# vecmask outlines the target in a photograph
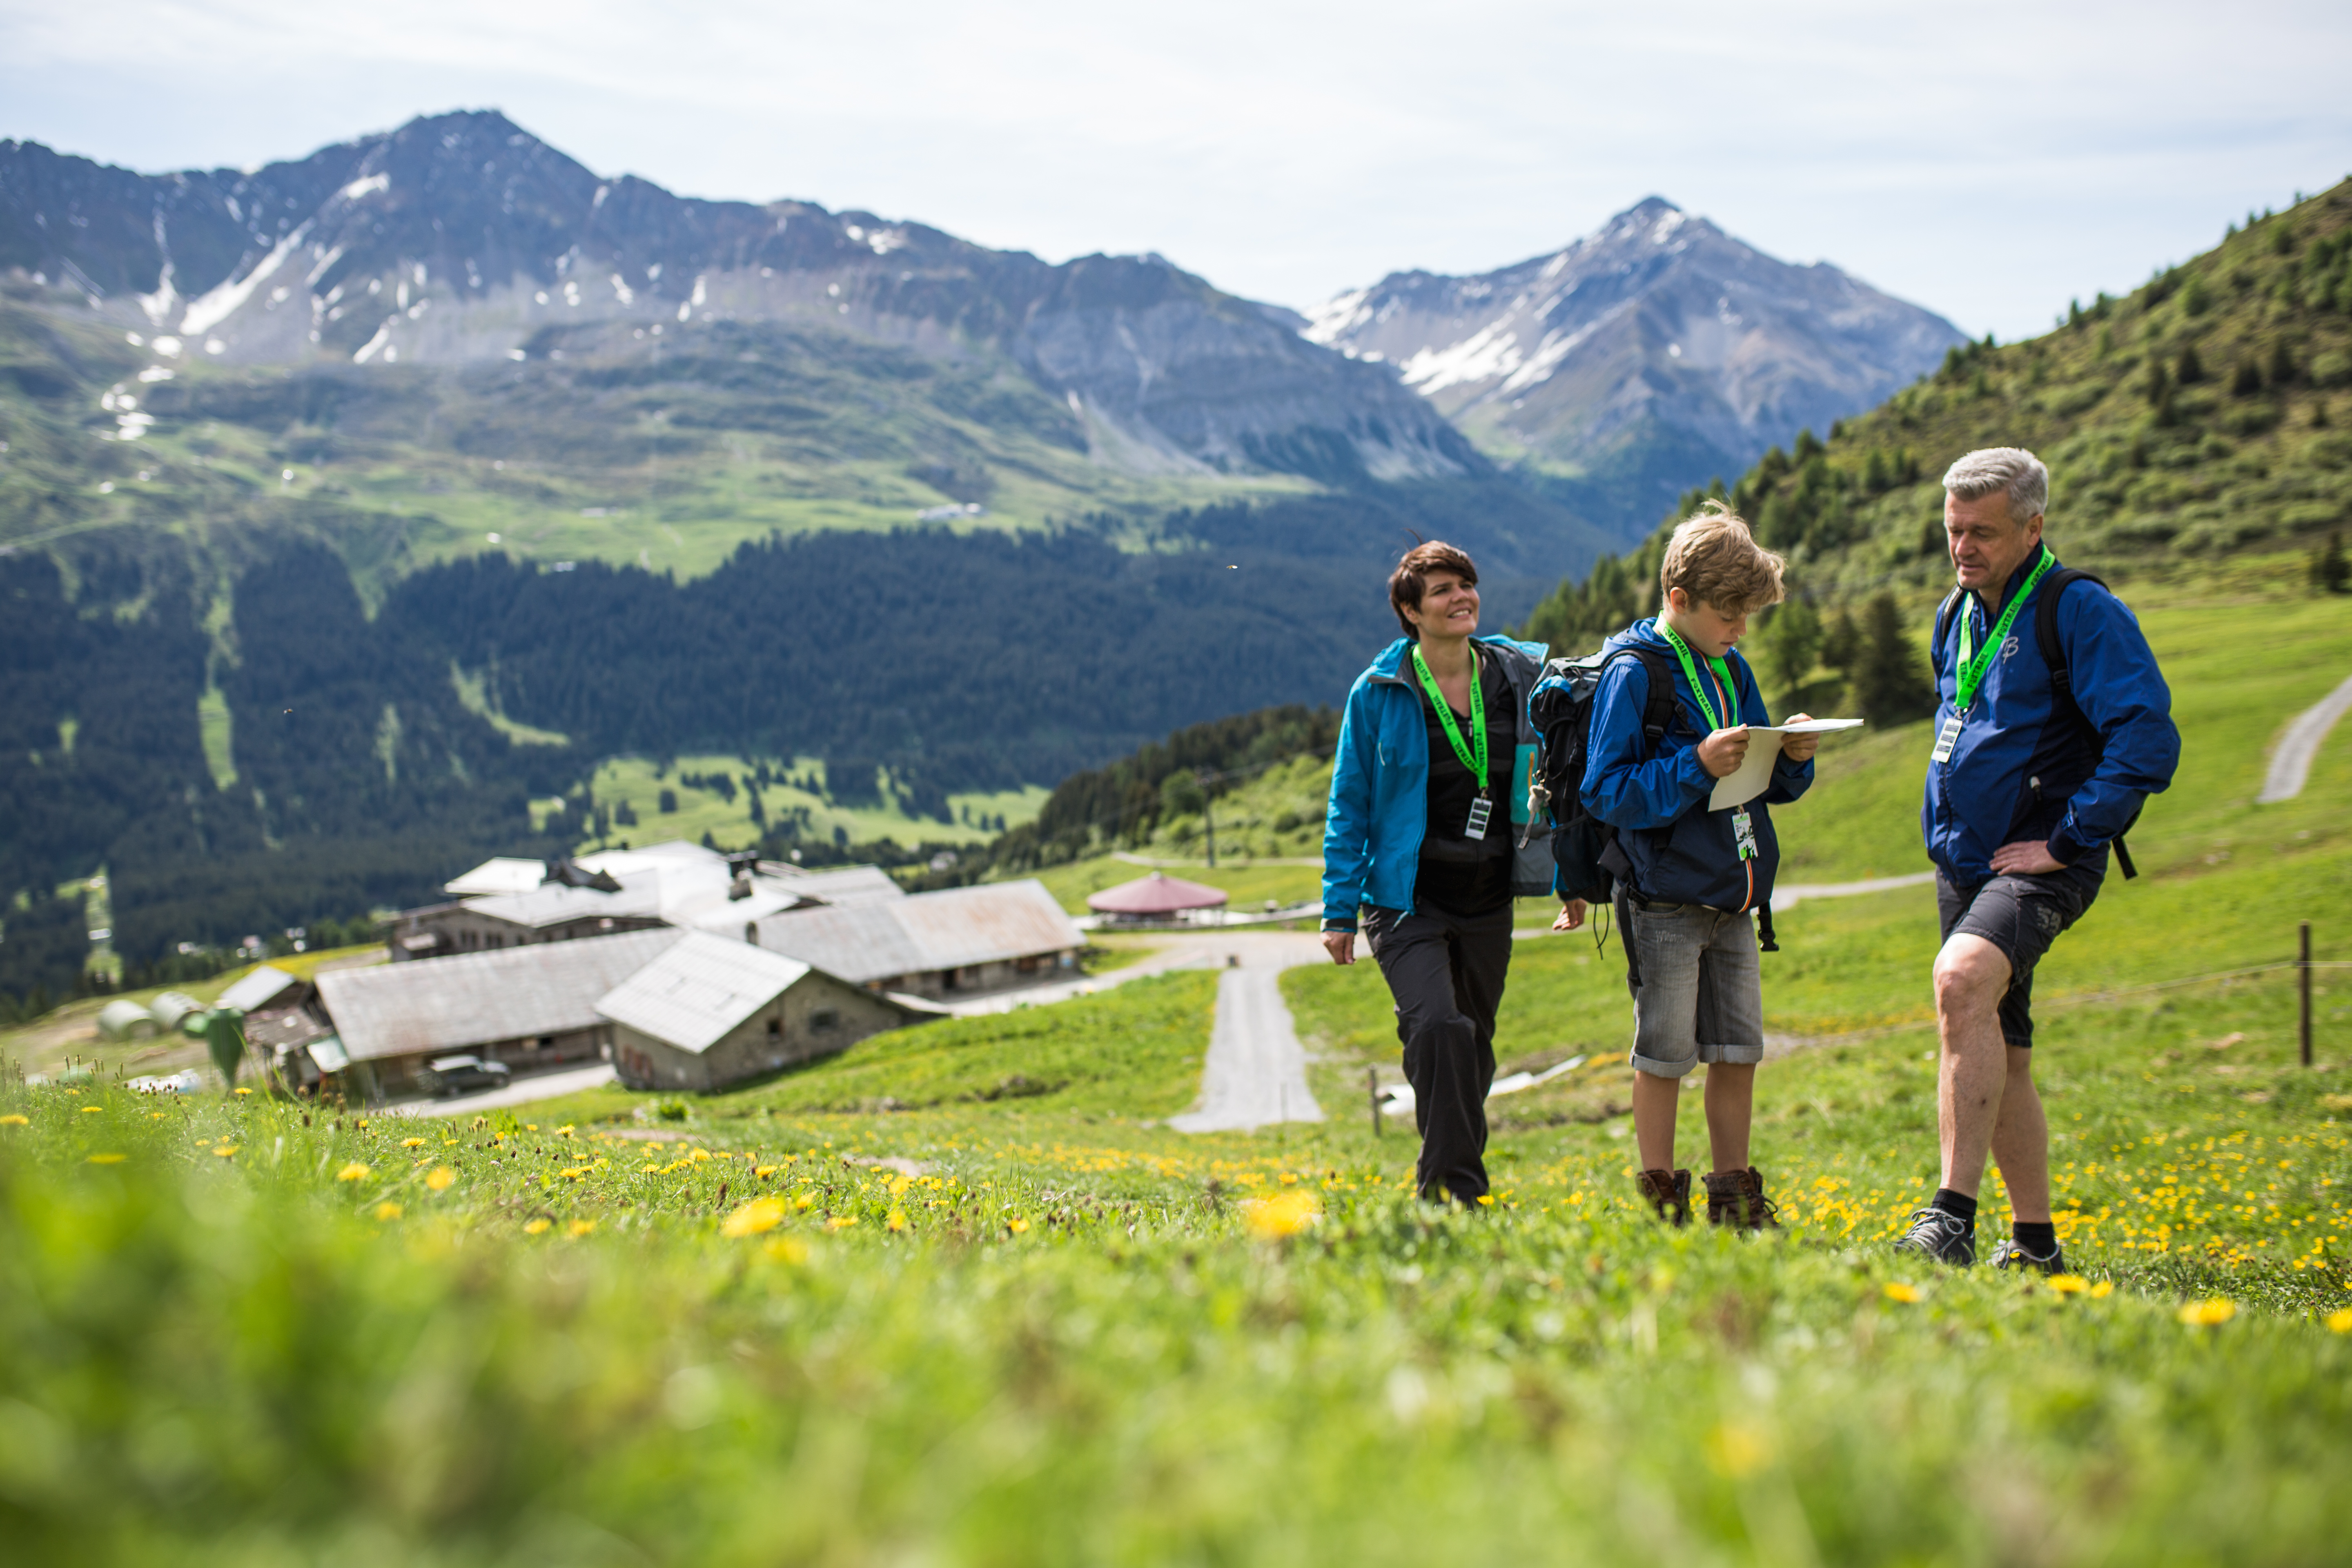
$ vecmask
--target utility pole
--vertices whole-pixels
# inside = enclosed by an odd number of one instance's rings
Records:
[[[1210,787],[1221,775],[1203,769],[1198,775],[1203,795],[1203,815],[1206,841],[1206,863],[1208,868],[1214,869],[1216,863],[1213,797]]]

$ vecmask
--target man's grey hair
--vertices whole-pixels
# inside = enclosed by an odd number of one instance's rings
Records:
[[[1954,461],[1942,479],[1947,493],[1963,500],[1975,500],[2005,491],[2010,519],[2020,528],[2030,519],[2045,511],[2049,489],[2048,469],[2033,453],[2021,448],[1996,447],[1975,450]]]

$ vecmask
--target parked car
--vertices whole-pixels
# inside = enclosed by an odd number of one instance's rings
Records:
[[[510,1081],[510,1071],[505,1063],[485,1060],[476,1055],[467,1054],[432,1059],[422,1075],[426,1087],[438,1097],[448,1098],[474,1090],[502,1088]]]

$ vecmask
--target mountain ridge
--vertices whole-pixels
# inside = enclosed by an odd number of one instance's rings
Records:
[[[1675,493],[1710,473],[1738,473],[1769,447],[1864,410],[1928,369],[1963,335],[1942,317],[1861,283],[1830,263],[1782,263],[1659,196],[1650,196],[1570,245],[1488,272],[1465,276],[1407,270],[1337,296],[1310,312],[1305,334],[1354,357],[1395,365],[1402,384],[1428,398],[1491,456],[1531,468],[1591,521],[1636,540]]]
[[[600,177],[493,110],[434,116],[258,170],[140,175],[26,142],[0,142],[0,269],[18,269],[143,338],[163,365],[199,357],[227,364],[490,363],[547,352],[544,334],[621,321],[654,338],[715,320],[814,321],[940,358],[1002,353],[1071,409],[1097,460],[1142,473],[1293,473],[1328,482],[1486,475],[1492,468],[1445,420],[1381,372],[1299,339],[1279,318],[1156,257],[1086,256],[1054,266],[1023,251],[992,251],[924,225],[789,200],[758,204],[680,197],[636,176]]]

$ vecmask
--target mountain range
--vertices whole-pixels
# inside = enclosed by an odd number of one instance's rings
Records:
[[[1618,215],[1597,232],[1556,251],[1469,278],[1408,270],[1337,296],[1311,312],[1305,335],[1357,359],[1388,363],[1488,452],[1547,478],[1574,510],[1616,532],[1643,532],[1687,486],[1743,470],[1768,448],[1867,408],[1930,369],[1964,336],[1942,316],[1874,289],[1824,261],[1800,267],[1776,259],[1654,195]]]
[[[1231,297],[1157,257],[1088,256],[1053,267],[1026,253],[991,251],[922,225],[786,200],[760,205],[682,198],[636,177],[603,178],[491,111],[442,115],[258,170],[139,175],[25,143],[0,143],[0,268],[17,268],[79,294],[110,321],[149,336],[162,361],[201,357],[225,365],[392,364],[477,366],[561,357],[583,346],[647,360],[693,323],[790,322],[823,326],[947,359],[992,353],[1011,361],[1067,410],[1066,437],[1117,468],[1180,474],[1271,471],[1336,481],[1469,476],[1487,466],[1440,414],[1381,371],[1302,342],[1286,313]]]

